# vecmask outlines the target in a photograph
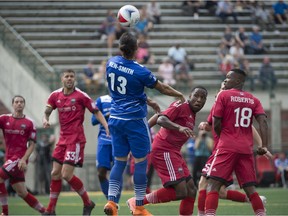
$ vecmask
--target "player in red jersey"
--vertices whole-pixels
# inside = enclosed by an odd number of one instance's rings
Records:
[[[219,139],[218,137],[212,129],[213,125],[213,121],[212,120],[214,105],[213,106],[209,114],[206,122],[202,122],[200,123],[198,128],[201,130],[211,131],[212,130],[213,137],[214,139],[214,145],[212,153],[208,159],[206,163],[204,168],[202,170],[202,175],[199,182],[198,187],[199,192],[198,195],[198,216],[204,216],[205,214],[205,209],[206,191],[208,183],[206,176],[214,157],[214,153],[215,153],[217,148],[217,144]],[[220,189],[219,194],[219,198],[222,199],[226,199],[238,202],[250,202],[248,197],[245,194],[235,190],[227,190],[225,187],[229,185],[223,185]],[[261,138],[256,129],[252,126],[253,133],[254,145],[258,146],[262,146],[262,143]],[[262,196],[260,196],[261,200],[265,204],[266,201],[266,197]],[[225,89],[224,82],[222,82],[220,91]],[[228,183],[233,182],[233,178],[231,175],[231,182],[229,179]],[[269,152],[267,152],[267,154],[272,154]]]
[[[12,100],[13,114],[5,114],[0,116],[0,128],[2,129],[5,141],[6,147],[6,151],[5,155],[6,161],[0,170],[0,201],[2,208],[2,215],[8,215],[8,194],[5,185],[5,180],[9,179],[11,184],[13,188],[16,192],[28,205],[36,210],[42,214],[45,210],[44,206],[31,194],[27,190],[25,184],[25,172],[27,168],[28,160],[35,147],[36,141],[36,128],[32,120],[24,115],[23,112],[25,105],[25,98],[19,95],[15,95]]]
[[[53,168],[51,173],[50,200],[47,210],[44,214],[49,215],[55,215],[55,209],[62,185],[62,178],[67,181],[70,186],[77,192],[82,199],[84,204],[83,211],[83,215],[90,215],[92,210],[95,206],[94,202],[90,200],[86,190],[83,185],[82,181],[74,175],[74,171],[75,167],[82,167],[84,156],[84,151],[86,140],[83,125],[85,110],[86,107],[91,113],[94,113],[96,118],[105,128],[107,135],[109,135],[109,132],[106,120],[102,114],[95,105],[94,101],[85,93],[75,87],[75,72],[72,70],[65,70],[62,74],[61,79],[63,87],[51,93],[48,99],[44,117],[43,120],[43,127],[46,128],[50,126],[49,117],[54,109],[58,109],[60,126],[60,137],[52,156],[53,164]]]
[[[213,116],[213,128],[219,139],[212,163],[207,173],[208,179],[207,195],[205,203],[205,215],[215,215],[218,206],[219,192],[221,186],[229,183],[233,170],[237,177],[239,185],[243,188],[252,205],[255,215],[266,215],[263,203],[255,189],[256,181],[253,153],[253,144],[252,125],[253,115],[259,124],[260,131],[260,135],[262,142],[262,147],[258,147],[257,153],[263,155],[267,153],[268,137],[267,117],[259,100],[250,93],[242,90],[244,85],[246,76],[245,72],[239,69],[232,69],[226,76],[224,81],[225,91],[221,91],[217,96],[214,107]]]
[[[180,215],[192,215],[197,190],[195,186],[189,170],[185,161],[180,152],[183,145],[185,144],[189,137],[195,137],[193,130],[195,123],[196,113],[200,111],[206,102],[208,92],[204,87],[198,86],[192,90],[188,101],[182,104],[178,102],[172,103],[168,109],[161,113],[158,117],[157,123],[162,127],[156,135],[152,145],[151,159],[154,167],[162,181],[164,187],[146,195],[144,200],[144,204],[152,204],[168,202],[177,200],[181,200],[179,212]],[[127,202],[129,208],[133,212],[135,208],[135,198],[131,198]],[[154,117],[149,120],[149,126],[153,125]]]

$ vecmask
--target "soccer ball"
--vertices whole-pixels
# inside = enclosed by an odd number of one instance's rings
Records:
[[[134,26],[138,22],[140,18],[140,14],[138,9],[135,6],[131,5],[125,5],[120,8],[117,15],[117,18],[119,22],[122,26],[129,27]]]

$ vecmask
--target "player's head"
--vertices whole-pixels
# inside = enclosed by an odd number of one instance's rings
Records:
[[[197,86],[192,89],[192,90],[189,97],[189,103],[192,110],[195,113],[199,112],[202,109],[206,102],[208,93],[207,89],[202,86]]]
[[[119,48],[122,53],[123,57],[125,57],[127,59],[133,59],[137,50],[138,46],[137,44],[137,40],[136,36],[135,36],[129,32],[125,32],[127,33],[123,33],[119,40]]]
[[[73,89],[74,87],[75,82],[76,78],[76,73],[72,69],[68,69],[63,71],[61,77],[61,81],[63,85],[63,87],[69,89]]]
[[[246,73],[243,70],[236,68],[234,69],[233,69],[227,73],[226,78],[224,81],[225,90],[226,89],[232,89],[230,88],[242,89],[244,85],[246,77]]]
[[[12,106],[15,112],[22,112],[24,110],[25,104],[25,98],[23,96],[19,95],[15,95],[12,99]]]

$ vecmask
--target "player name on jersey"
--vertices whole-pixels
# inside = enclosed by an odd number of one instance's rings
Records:
[[[243,97],[237,96],[231,96],[230,99],[231,97],[231,102],[235,102],[246,103],[254,104],[254,99],[250,98]]]
[[[110,62],[109,65],[109,67],[111,67],[120,71],[128,74],[133,75],[134,71],[134,70],[123,66],[119,65],[114,62]]]

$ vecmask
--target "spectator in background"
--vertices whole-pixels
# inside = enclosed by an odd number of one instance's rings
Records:
[[[138,48],[136,54],[136,61],[141,64],[153,64],[155,63],[154,56],[150,51],[150,47],[147,41],[147,36],[144,34],[140,33],[138,37]]]
[[[189,76],[189,65],[184,61],[185,62],[180,63],[175,66],[176,83],[177,85],[185,83],[185,87],[186,89],[188,84],[188,87],[192,87],[192,81],[193,81],[192,77]]]
[[[208,136],[207,132],[203,130],[200,130],[198,136],[196,137],[194,149],[195,149],[195,156],[193,174],[194,184],[197,185],[198,185],[198,181],[200,180],[202,170],[204,167],[207,160],[211,154],[212,153],[213,145],[213,140],[212,138]]]
[[[209,14],[215,14],[217,8],[218,0],[210,0],[212,1],[207,0],[205,3],[205,7],[204,5],[205,9],[207,9],[209,12]]]
[[[280,152],[278,158],[275,159],[274,163],[277,170],[277,174],[280,174],[281,178],[281,183],[283,188],[287,188],[286,180],[288,180],[288,158],[287,158],[285,153],[284,152]]]
[[[169,58],[165,58],[159,66],[158,68],[158,72],[160,76],[163,80],[163,83],[173,86],[177,83],[176,82],[174,78],[174,67],[172,63],[171,63]]]
[[[261,29],[266,30],[270,30],[268,29],[274,30],[275,26],[269,9],[265,9],[265,5],[264,2],[260,2],[256,1],[253,3],[253,7],[251,7],[251,15],[253,23],[257,25],[260,25]]]
[[[235,33],[235,42],[238,42],[240,45],[244,50],[244,54],[247,54],[247,52],[249,45],[249,37],[247,35],[245,31],[245,28],[242,26],[241,25]]]
[[[198,12],[200,7],[201,7],[202,3],[201,5],[201,0],[186,0],[188,1],[183,1],[182,6],[183,13],[184,15],[188,15],[192,16],[193,14],[194,19],[198,19],[199,17],[199,12]]]
[[[147,13],[149,20],[150,20],[155,24],[160,24],[161,22],[161,7],[159,3],[155,0],[151,0],[147,5]]]
[[[219,69],[222,75],[223,75],[223,79],[225,79],[227,73],[233,68],[234,68],[234,60],[233,56],[229,55],[226,55],[221,64],[220,65]]]
[[[100,65],[99,66],[98,71],[95,75],[94,73],[94,79],[97,80],[98,85],[99,87],[103,87],[105,85],[105,81],[106,67],[106,62],[107,62],[106,60],[102,60]]]
[[[35,172],[36,172],[35,177],[36,175],[35,184],[35,189],[37,193],[42,194],[49,194],[50,182],[51,162],[51,157],[52,147],[54,146],[55,140],[55,136],[44,133],[42,133],[40,137],[40,139],[36,144],[36,151]]]
[[[95,68],[94,69],[94,64],[93,60],[89,60],[87,64],[83,69],[83,77],[82,79],[84,80],[85,86],[84,90],[87,89],[87,91],[96,91],[97,88],[98,90],[98,83],[96,79],[97,72]]]
[[[176,45],[171,47],[170,49],[169,47],[168,53],[168,57],[169,57],[171,61],[174,66],[174,67],[178,64],[188,62],[188,58],[185,48],[181,47],[180,44],[181,43],[177,43]]]
[[[262,34],[259,31],[259,27],[255,25],[255,26],[252,27],[252,32],[249,39],[250,43],[250,45],[248,49],[248,54],[262,54],[266,52],[266,48],[264,47]]]
[[[224,1],[219,1],[217,7],[216,14],[222,21],[222,23],[225,23],[227,19],[227,17],[232,16],[234,20],[234,23],[238,23],[237,15],[234,11],[234,6],[232,2],[229,1],[231,0],[222,0]]]
[[[244,58],[244,51],[238,42],[235,42],[235,46],[234,44],[231,48],[230,46],[229,53],[229,54],[233,56],[234,60],[239,62],[240,61]]]
[[[250,83],[249,84],[250,91],[254,91],[255,87],[255,77],[251,68],[250,67],[250,63],[248,59],[246,58],[244,58],[240,60],[239,65],[240,69],[242,69],[246,74],[246,81]]]
[[[281,24],[286,25],[287,17],[287,13],[286,15],[288,7],[288,6],[283,0],[279,0],[278,2],[273,5],[273,13],[274,19],[276,24]]]
[[[226,43],[221,42],[219,45],[219,48],[218,46],[216,53],[217,51],[217,55],[218,57],[216,62],[218,66],[219,68],[220,66],[224,60],[227,54],[229,54],[229,50],[225,44]]]
[[[235,38],[231,28],[228,24],[225,28],[224,34],[223,35],[221,39],[221,42],[225,44],[228,49],[230,49],[231,46],[233,46],[235,42]]]
[[[115,15],[112,10],[108,10],[107,13],[107,15],[105,23],[105,33],[107,36],[107,48],[108,54],[107,52],[108,57],[112,56],[112,52],[113,44],[116,38],[116,19]]]
[[[147,12],[147,7],[145,6],[141,6],[143,7],[139,10],[140,14],[140,19],[136,25],[135,24],[134,28],[137,34],[141,34],[148,35],[148,32],[153,29],[153,22],[149,20]]]
[[[276,78],[274,69],[270,63],[270,58],[267,56],[266,55],[263,59],[263,62],[260,68],[259,73],[259,79],[262,86],[262,90],[266,90],[268,86],[272,91],[274,89],[277,83],[277,78]]]

